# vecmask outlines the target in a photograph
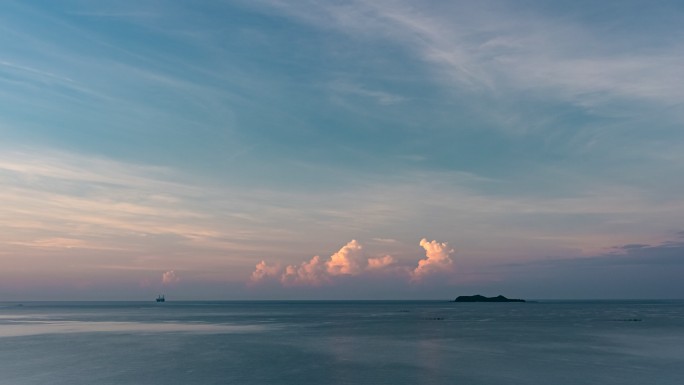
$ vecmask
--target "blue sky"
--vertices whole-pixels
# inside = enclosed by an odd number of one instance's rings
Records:
[[[0,299],[145,299],[161,291],[181,299],[344,298],[447,298],[475,292],[539,298],[601,298],[678,297],[684,288],[678,279],[684,271],[684,129],[684,80],[684,8],[679,2],[613,1],[600,2],[512,1],[455,2],[407,1],[262,1],[5,1],[0,8]]]

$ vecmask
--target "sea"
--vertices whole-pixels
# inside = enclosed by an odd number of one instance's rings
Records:
[[[585,384],[684,385],[684,301],[545,301],[518,303],[457,303],[446,301],[351,301],[119,302],[46,302],[0,303],[0,385],[160,384],[317,384]]]

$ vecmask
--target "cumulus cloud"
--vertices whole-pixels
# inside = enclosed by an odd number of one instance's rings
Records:
[[[174,270],[170,270],[165,272],[162,274],[162,283],[165,284],[172,284],[176,283],[180,281],[180,277],[176,274]]]
[[[315,256],[309,261],[304,261],[300,266],[292,265],[288,265],[283,273],[281,277],[281,282],[285,285],[308,285],[317,286],[329,281],[325,264],[319,256]]]
[[[362,256],[363,250],[362,246],[355,240],[352,240],[340,249],[339,251],[332,255],[326,263],[327,271],[330,275],[352,275],[356,274],[360,271],[359,260]]]
[[[389,255],[384,255],[386,256],[375,258],[368,258],[367,270],[377,270],[382,269],[386,267],[395,263],[395,259]]]
[[[419,260],[418,265],[411,273],[411,279],[414,281],[418,281],[429,275],[440,272],[451,271],[453,267],[453,262],[450,256],[454,251],[454,249],[449,248],[447,243],[440,243],[435,240],[429,242],[424,237],[420,242],[420,246],[424,248],[426,253],[426,258]]]
[[[250,278],[250,283],[255,284],[269,280],[273,282],[278,281],[285,286],[317,286],[334,283],[343,276],[361,276],[365,274],[372,276],[381,271],[390,272],[406,278],[407,273],[412,281],[419,281],[425,276],[440,272],[451,271],[453,262],[449,255],[455,251],[447,246],[449,244],[422,239],[420,245],[426,250],[426,258],[419,260],[417,267],[413,269],[406,266],[401,266],[395,258],[388,254],[376,257],[365,258],[363,246],[357,240],[352,240],[326,259],[317,255],[299,264],[292,264],[282,268],[277,264],[270,264],[263,260],[257,264]]]
[[[266,261],[262,260],[256,265],[255,270],[252,274],[250,279],[252,283],[256,283],[264,280],[270,277],[274,277],[280,274],[280,266],[276,264],[269,265]]]
[[[269,264],[263,260],[257,264],[250,278],[252,284],[279,277],[280,282],[285,286],[308,285],[316,286],[329,283],[337,276],[353,276],[361,274],[365,271],[372,269],[377,270],[389,265],[394,262],[391,256],[385,256],[381,258],[372,258],[365,264],[363,247],[357,240],[352,240],[326,259],[316,256],[298,265],[289,265],[282,269],[276,264]]]

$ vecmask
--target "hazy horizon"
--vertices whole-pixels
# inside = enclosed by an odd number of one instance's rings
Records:
[[[486,294],[479,292],[460,292],[450,297],[408,297],[404,298],[398,297],[334,297],[329,298],[312,296],[306,297],[292,297],[288,295],[269,297],[264,296],[251,298],[223,298],[219,297],[211,298],[171,297],[162,291],[149,297],[128,298],[103,296],[105,298],[96,298],[92,296],[86,296],[79,298],[69,298],[49,299],[37,297],[28,299],[1,299],[0,303],[13,304],[51,302],[91,302],[96,303],[117,302],[154,303],[157,296],[161,295],[165,297],[165,302],[158,305],[163,306],[168,303],[211,302],[331,302],[382,302],[411,301],[442,302],[454,302],[455,297],[464,296],[482,295],[486,297],[493,297],[502,295],[510,299],[524,299],[527,303],[560,301],[561,302],[580,302],[603,301],[607,302],[616,301],[646,301],[666,302],[671,301],[684,301],[684,297],[678,297],[674,295],[660,298],[652,297],[588,297],[560,298],[527,296],[529,297],[518,297],[498,292],[491,291]]]

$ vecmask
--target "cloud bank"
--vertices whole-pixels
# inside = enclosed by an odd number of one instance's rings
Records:
[[[450,256],[455,251],[448,247],[448,243],[441,243],[435,240],[429,242],[424,237],[420,242],[420,246],[424,248],[426,253],[425,258],[418,261],[417,267],[401,266],[396,258],[388,254],[377,257],[366,257],[362,245],[353,239],[325,260],[317,255],[296,265],[288,265],[282,268],[276,263],[271,264],[263,260],[256,264],[255,268],[250,277],[249,284],[253,285],[269,281],[278,281],[284,286],[317,286],[334,284],[337,277],[344,276],[358,276],[382,273],[390,273],[414,283],[419,282],[438,273],[453,272],[453,261]]]

